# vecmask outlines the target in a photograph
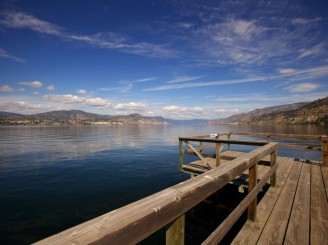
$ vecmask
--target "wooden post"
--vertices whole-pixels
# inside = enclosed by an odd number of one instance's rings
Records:
[[[200,142],[199,149],[200,147],[200,152],[204,151],[203,150],[204,143],[202,142]]]
[[[248,192],[251,192],[255,187],[257,183],[257,164],[256,162],[249,170],[248,188]],[[248,219],[252,221],[256,221],[257,205],[257,196],[255,196],[253,200],[248,207]]]
[[[216,167],[220,166],[220,158],[221,144],[220,143],[216,143]]]
[[[273,151],[270,155],[270,164],[271,168],[276,164],[277,160],[277,150]],[[276,185],[276,170],[270,178],[270,185],[273,187],[277,186]]]
[[[270,140],[270,135],[267,135],[267,141],[269,144]]]
[[[230,137],[231,133],[229,131],[228,135],[227,139],[228,138],[229,141],[230,139]],[[227,150],[230,151],[230,144],[227,145]]]
[[[183,141],[181,140],[179,140],[179,168],[181,172],[183,168]]]
[[[185,224],[185,216],[183,213],[183,215],[179,217],[175,220],[169,224],[167,225],[166,234],[166,244],[169,245],[183,245],[184,243]]]
[[[328,138],[327,136],[323,136],[321,137],[322,139],[322,163],[323,165],[327,165],[328,163]]]

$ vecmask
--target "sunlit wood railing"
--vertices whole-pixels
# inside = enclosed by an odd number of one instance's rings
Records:
[[[218,144],[227,144],[227,151],[231,151],[231,145],[235,144],[242,145],[259,145],[279,139],[289,139],[314,140],[318,142],[317,144],[313,145],[301,145],[293,143],[288,143],[288,144],[279,142],[277,147],[283,147],[288,148],[308,150],[315,151],[321,151],[322,155],[321,164],[328,164],[328,137],[325,135],[315,135],[293,134],[264,133],[235,132],[223,132],[225,133],[220,133],[208,135],[202,135],[194,136],[187,138],[180,138],[180,160],[179,162],[181,171],[183,162],[182,158],[184,154],[196,154],[195,150],[201,152],[203,157],[209,157],[216,158],[218,163],[220,162],[220,153],[218,150]],[[200,143],[198,147],[192,149],[187,145],[189,149],[183,151],[182,147],[183,143],[188,142],[188,138],[190,142],[191,141],[196,141]],[[247,136],[254,139],[243,140],[231,139],[237,136]],[[203,152],[204,150],[208,149],[216,147],[215,154],[211,154]],[[259,138],[265,138],[266,142],[255,140],[254,137]],[[217,144],[204,145],[203,142],[208,142]]]
[[[254,220],[256,216],[256,198],[258,193],[269,179],[272,186],[275,186],[275,174],[277,169],[276,158],[278,144],[273,142],[254,142],[260,147],[229,162],[229,164],[215,168],[210,171],[166,189],[128,205],[76,226],[40,241],[35,244],[129,244],[134,244],[141,241],[164,226],[166,226],[166,244],[184,244],[184,214],[189,210],[215,192],[247,170],[249,170],[249,193],[238,206],[227,218],[204,242],[206,244],[214,244],[221,240],[244,211],[248,208],[248,215],[249,219]],[[262,159],[270,154],[271,164],[271,168],[257,184],[257,163]],[[219,139],[205,139],[201,142],[211,142],[217,144]],[[231,140],[226,142],[232,144],[245,143]],[[180,146],[183,140],[191,141],[191,138],[180,138]]]

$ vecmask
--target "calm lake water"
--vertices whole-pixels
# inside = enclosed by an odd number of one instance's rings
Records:
[[[185,136],[233,131],[314,134],[328,134],[327,127],[300,126],[260,127],[189,125],[170,125],[168,126],[90,126],[68,127],[0,127],[0,244],[27,244],[31,243],[127,204],[189,178],[188,174],[180,173],[178,167],[178,136]],[[306,159],[320,160],[320,153],[314,152],[280,149],[278,155],[293,156]],[[232,150],[249,150],[242,147],[236,147]]]

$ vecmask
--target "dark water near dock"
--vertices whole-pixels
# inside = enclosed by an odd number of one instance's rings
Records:
[[[167,126],[91,126],[69,127],[0,127],[0,244],[28,244],[83,222],[161,190],[189,178],[188,174],[180,173],[178,167],[178,136],[187,136],[232,131],[286,133],[291,134],[328,134],[327,127],[300,126],[259,127],[190,125],[171,125]],[[320,153],[301,150],[292,150],[281,148],[278,154],[285,156],[295,156],[306,159],[320,160]],[[233,150],[250,150],[246,147],[238,147]]]

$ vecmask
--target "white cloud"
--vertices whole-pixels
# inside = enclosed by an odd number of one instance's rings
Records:
[[[281,74],[291,74],[297,72],[297,70],[290,68],[286,68],[284,69],[280,69],[277,71]]]
[[[178,77],[174,79],[167,82],[167,84],[175,83],[179,83],[184,82],[196,80],[205,76],[181,76],[179,77]]]
[[[38,81],[34,81],[30,82],[20,82],[21,85],[23,85],[32,87],[37,88],[41,88],[43,86],[42,82]]]
[[[303,76],[307,76],[312,79],[314,78],[321,77],[327,74],[328,70],[328,66],[319,66],[301,70],[298,70],[292,73],[285,72],[285,74],[276,75],[272,75],[257,77],[251,77],[232,80],[222,80],[206,82],[192,82],[188,83],[168,84],[162,85],[157,87],[149,88],[144,89],[143,91],[153,91],[172,90],[186,88],[204,87],[209,86],[218,86],[230,84],[248,83],[252,82],[269,81],[276,80],[274,79],[290,78],[301,75]]]
[[[86,43],[90,45],[106,49],[113,49],[118,50],[122,52],[144,56],[155,57],[169,57],[176,56],[174,52],[168,49],[166,44],[156,44],[144,42],[132,42],[130,38],[126,38],[121,35],[115,33],[107,32],[92,34],[88,35],[70,34],[63,28],[53,24],[46,21],[41,20],[31,15],[21,12],[2,12],[3,17],[0,21],[0,25],[1,25],[7,28],[26,28],[40,33],[58,37],[67,40],[82,42]]]
[[[102,88],[95,90],[98,91],[115,91],[121,93],[126,93],[130,91],[132,89],[133,85],[132,83],[129,83],[123,86],[113,87]]]
[[[203,118],[205,114],[204,113],[204,109],[203,109],[199,107],[183,107],[172,105],[168,106],[165,106],[160,109],[158,113],[160,113],[158,114],[167,118],[186,119],[199,118]]]
[[[7,52],[4,50],[0,48],[0,57],[12,60],[19,63],[24,63],[25,61],[26,60],[12,55]]]
[[[35,95],[39,95],[39,92],[34,92],[31,94]]]
[[[5,101],[1,102],[0,100],[0,109],[1,111],[16,112],[14,113],[30,114],[44,112],[51,110],[49,109],[51,108],[47,106],[42,104],[35,104],[30,102],[24,101],[19,101],[13,102]]]
[[[62,29],[59,27],[48,22],[38,19],[31,15],[25,13],[19,12],[4,12],[3,15],[4,19],[0,20],[0,24],[8,28],[27,28],[32,30],[38,32],[51,35],[61,36],[62,34]]]
[[[222,114],[229,115],[240,112],[240,110],[236,108],[230,109],[222,109],[224,108],[215,110],[216,113],[220,115]]]
[[[51,85],[47,87],[47,90],[52,91],[56,90],[55,89],[55,86],[53,85]]]
[[[104,99],[100,98],[92,98],[82,97],[74,95],[67,94],[65,95],[45,95],[44,98],[49,101],[53,102],[69,104],[74,104],[82,106],[93,107],[102,107],[106,108],[110,107],[110,102]]]
[[[137,83],[139,83],[151,81],[159,79],[159,77],[147,77],[149,78],[145,78],[136,80]]]
[[[322,42],[321,44],[318,44],[310,48],[304,48],[300,49],[299,54],[300,52],[299,58],[303,58],[311,56],[317,56],[322,54],[325,53],[325,46]]]
[[[76,90],[76,93],[81,94],[86,94],[87,92],[87,91],[83,89],[78,89],[80,90]]]
[[[305,25],[310,24],[316,22],[322,21],[322,18],[318,17],[317,18],[311,19],[300,18],[296,18],[292,20],[292,23],[296,25]]]
[[[0,92],[13,92],[16,90],[11,87],[7,85],[3,85],[5,86],[0,86]]]
[[[127,103],[120,103],[116,105],[113,106],[113,109],[120,110],[142,110],[146,108],[147,106],[148,105],[144,103],[134,102],[131,102]]]
[[[286,88],[284,89],[288,90],[293,93],[304,93],[311,92],[317,90],[320,86],[319,84],[313,83],[302,83],[294,85],[293,85]]]

